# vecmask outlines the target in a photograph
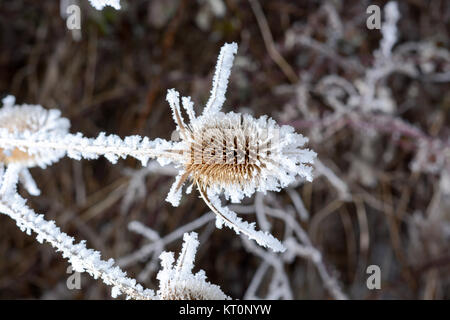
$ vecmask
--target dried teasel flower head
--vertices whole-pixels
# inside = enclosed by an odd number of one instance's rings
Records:
[[[65,154],[64,151],[50,151],[37,148],[27,147],[20,147],[20,140],[36,140],[50,136],[56,137],[67,134],[70,126],[69,120],[61,117],[60,111],[55,109],[48,110],[39,105],[15,105],[15,98],[12,96],[8,96],[3,99],[3,106],[0,110],[0,139],[6,141],[1,145],[8,145],[8,143],[15,146],[8,149],[4,148],[0,148],[0,163],[7,165],[15,164],[24,168],[38,166],[44,168],[48,165],[60,159]],[[16,140],[19,142],[12,144],[12,140]]]
[[[185,123],[181,112],[179,94],[173,89],[169,90],[167,96],[181,140],[173,146],[172,150],[168,150],[172,155],[172,160],[182,168],[166,199],[176,207],[180,202],[182,185],[190,178],[197,187],[201,196],[217,216],[217,226],[220,227],[224,224],[256,240],[259,244],[270,247],[276,251],[283,251],[284,249],[280,242],[269,234],[255,231],[254,226],[243,221],[227,208],[221,208],[218,195],[222,194],[233,202],[240,202],[244,196],[251,196],[254,192],[278,191],[295,181],[298,175],[312,182],[312,169],[310,165],[316,156],[314,151],[302,148],[308,140],[289,126],[279,126],[273,119],[263,116],[257,119],[249,115],[244,115],[232,112],[224,113],[220,111],[225,99],[225,94],[231,67],[237,48],[236,43],[223,45],[218,61],[210,98],[202,114],[196,118],[191,100],[187,97],[182,97],[182,105],[189,118],[189,124]]]
[[[308,140],[300,134],[295,133],[291,126],[278,126],[273,119],[263,116],[257,119],[248,114],[228,113],[217,112],[205,114],[192,120],[190,124],[180,127],[182,142],[177,145],[182,152],[179,159],[183,167],[185,180],[189,176],[198,185],[200,189],[218,194],[223,193],[226,198],[236,203],[241,201],[244,196],[251,196],[254,192],[278,191],[294,181],[298,175],[312,181],[312,169],[308,164],[312,163],[315,153],[307,149],[300,149]],[[185,181],[180,180],[179,185]]]

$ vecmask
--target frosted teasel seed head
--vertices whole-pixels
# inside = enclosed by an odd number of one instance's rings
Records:
[[[234,202],[240,202],[245,196],[250,197],[256,192],[279,191],[296,180],[297,176],[312,182],[312,164],[316,155],[314,151],[301,148],[309,141],[290,126],[280,126],[272,119],[266,116],[255,118],[250,115],[231,112],[225,113],[220,111],[225,100],[225,94],[234,57],[237,51],[237,45],[233,43],[223,45],[218,59],[210,97],[201,115],[196,118],[192,102],[188,96],[180,99],[178,92],[173,89],[169,90],[166,98],[169,103],[181,139],[168,152],[172,154],[172,159],[180,168],[180,172],[170,190],[166,200],[177,206],[181,198],[181,190],[184,183],[189,179],[197,186],[201,196],[217,217],[216,224],[219,228],[224,224],[239,233],[243,233],[263,246],[269,247],[276,251],[285,251],[284,246],[269,233],[255,230],[254,225],[241,220],[235,213],[221,206],[219,195],[223,194],[225,198]],[[181,111],[181,105],[189,117],[189,123],[185,123]]]
[[[63,136],[67,134],[70,127],[70,123],[68,119],[61,117],[61,112],[56,109],[45,109],[39,105],[15,105],[15,98],[10,95],[2,100],[3,106],[0,110],[0,139],[10,140],[15,139],[32,139],[41,137],[56,136]],[[51,151],[26,147],[12,147],[10,148],[0,148],[0,162],[8,166],[12,164],[20,166],[24,168],[39,166],[43,168],[57,161],[64,156],[65,152],[56,150]]]

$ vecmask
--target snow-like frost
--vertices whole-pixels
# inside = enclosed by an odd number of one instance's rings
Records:
[[[120,0],[89,0],[91,4],[94,8],[98,10],[102,10],[105,6],[110,6],[117,10],[120,10],[121,8],[120,4]]]
[[[3,107],[0,111],[0,162],[6,164],[15,163],[27,167],[39,166],[43,168],[57,161],[65,155],[77,160],[84,159],[96,159],[103,155],[112,163],[116,163],[119,158],[134,157],[140,161],[145,166],[150,158],[157,158],[161,165],[165,165],[171,162],[171,158],[164,155],[166,150],[172,149],[172,143],[162,139],[151,140],[147,137],[143,138],[137,135],[129,136],[122,139],[118,136],[113,134],[108,135],[102,131],[96,138],[87,138],[80,133],[72,134],[68,133],[70,123],[68,119],[62,118],[59,110],[47,110],[39,105],[14,105],[15,101],[14,97],[8,95],[3,101]]]
[[[101,278],[105,284],[113,286],[112,295],[114,297],[123,294],[134,299],[155,299],[155,293],[151,290],[144,290],[141,285],[137,284],[135,280],[127,277],[125,272],[118,267],[114,265],[114,260],[110,259],[107,261],[102,260],[100,252],[86,248],[85,241],[76,244],[74,238],[69,236],[58,228],[54,221],[46,221],[43,215],[39,215],[26,206],[24,199],[14,192],[18,177],[18,170],[13,166],[9,166],[0,178],[0,212],[9,216],[16,221],[18,227],[29,235],[35,231],[37,241],[41,243],[46,242],[50,244],[66,258],[72,266],[74,271],[81,272],[86,272],[96,279]]]
[[[19,164],[23,167],[30,167],[39,166],[43,168],[57,161],[64,156],[64,152],[60,150],[45,150],[38,148],[28,147],[24,145],[16,145],[14,142],[18,140],[30,140],[41,139],[38,137],[60,137],[67,134],[70,126],[70,123],[68,119],[61,117],[61,111],[54,109],[48,110],[39,105],[27,105],[29,104],[16,105],[14,97],[10,95],[2,100],[4,106],[0,110],[0,162],[7,165],[12,163]]]
[[[230,75],[234,59],[234,56],[237,52],[238,46],[234,42],[230,44],[227,43],[222,46],[218,59],[214,76],[213,81],[212,88],[210,93],[210,97],[204,109],[203,114],[210,113],[214,113],[220,111],[225,101],[225,96],[228,84],[228,79]]]
[[[298,175],[308,181],[312,181],[312,165],[316,155],[314,151],[302,148],[309,140],[297,132],[290,126],[280,126],[272,119],[266,116],[256,119],[250,115],[231,112],[227,113],[221,112],[225,97],[234,56],[237,52],[237,43],[230,43],[222,47],[218,58],[211,91],[211,95],[200,117],[195,117],[192,101],[187,97],[182,98],[182,105],[188,115],[189,123],[185,123],[181,112],[180,95],[175,89],[169,89],[166,98],[171,109],[176,128],[180,135],[181,141],[173,143],[173,162],[180,167],[180,171],[173,184],[166,199],[175,206],[179,204],[181,197],[181,190],[186,180],[191,179],[198,188],[203,199],[217,216],[216,225],[219,229],[224,224],[239,233],[241,232],[261,245],[277,251],[284,251],[283,245],[269,233],[256,231],[254,225],[244,221],[226,207],[222,207],[218,196],[223,194],[227,200],[238,204],[244,197],[250,197],[256,192],[279,191],[297,180]]]
[[[166,201],[170,202],[175,208],[179,205],[182,195],[182,185],[180,185],[181,180],[183,176],[186,173],[182,169],[176,177],[175,181],[172,185],[166,198]]]
[[[231,229],[232,229],[238,234],[243,233],[249,238],[254,240],[260,245],[264,247],[270,248],[276,252],[284,252],[286,249],[280,241],[274,237],[269,233],[265,231],[259,231],[255,230],[255,223],[249,223],[245,221],[238,217],[236,213],[232,211],[227,207],[222,207],[220,200],[215,194],[210,194],[209,197],[212,205],[219,211],[221,215],[216,215],[216,227],[221,229],[224,224]]]
[[[312,182],[312,165],[316,155],[314,151],[303,148],[308,139],[297,133],[289,126],[280,126],[271,118],[264,116],[256,119],[250,115],[231,112],[227,113],[221,112],[225,97],[232,65],[237,49],[237,43],[226,44],[220,50],[212,85],[211,95],[201,115],[196,117],[191,97],[182,97],[180,106],[180,94],[174,89],[169,89],[166,98],[170,106],[181,140],[177,142],[160,139],[151,140],[147,137],[143,138],[137,135],[121,138],[116,135],[102,132],[95,138],[84,137],[82,133],[70,134],[68,130],[70,123],[56,110],[46,110],[39,106],[15,106],[14,98],[10,96],[4,99],[4,107],[0,112],[0,150],[3,155],[1,162],[7,165],[19,163],[24,167],[39,166],[44,167],[65,155],[77,160],[82,159],[96,159],[102,155],[113,163],[128,156],[138,159],[145,166],[150,158],[156,158],[161,165],[172,163],[178,168],[179,172],[167,196],[166,200],[175,206],[179,205],[182,195],[182,187],[189,178],[192,182],[187,190],[189,194],[194,183],[204,200],[217,216],[217,227],[225,225],[246,235],[261,245],[277,251],[284,251],[282,244],[267,232],[256,231],[254,225],[244,221],[227,208],[221,206],[218,196],[223,194],[227,200],[238,204],[244,197],[250,197],[256,192],[279,191],[295,181],[299,177]],[[19,175],[31,194],[38,194],[39,190],[27,171],[22,171]],[[185,123],[182,114],[181,105],[188,116],[189,122]],[[21,115],[27,111],[27,118]]]
[[[382,33],[382,38],[380,42],[380,49],[384,57],[390,57],[393,47],[397,41],[397,23],[400,17],[400,14],[398,9],[398,5],[395,1],[391,1],[386,4],[384,8],[384,12],[385,20],[382,25],[381,31]]]
[[[161,253],[160,257],[162,269],[156,276],[160,283],[160,288],[157,293],[160,298],[166,300],[221,300],[230,299],[222,291],[219,287],[208,282],[204,271],[201,270],[195,274],[191,273],[194,266],[195,255],[199,244],[197,235],[194,231],[190,233],[185,233],[183,237],[183,244],[181,252],[176,263],[173,252],[165,252]]]

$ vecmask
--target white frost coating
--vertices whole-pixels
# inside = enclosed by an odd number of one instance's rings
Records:
[[[227,140],[228,144],[233,144],[232,139],[237,138],[237,143],[243,145],[247,142],[256,149],[257,145],[259,149],[258,155],[250,153],[249,159],[260,171],[252,176],[247,176],[244,182],[239,186],[224,182],[219,183],[209,188],[216,194],[223,194],[234,203],[238,203],[245,197],[250,197],[256,192],[279,191],[295,181],[297,174],[308,181],[312,181],[312,167],[306,164],[312,164],[316,156],[314,151],[307,149],[300,149],[308,142],[307,138],[295,132],[291,126],[278,126],[274,120],[265,116],[256,119],[247,114],[243,115],[232,112],[226,114],[219,112],[213,115],[203,115],[190,124],[194,132],[202,132],[206,126],[211,136]],[[224,123],[231,137],[227,137],[222,128]],[[264,145],[270,140],[270,144]]]
[[[10,196],[16,192],[17,185],[16,187],[16,185],[19,178],[19,173],[21,169],[21,165],[13,164],[9,166],[5,170],[3,166],[0,166],[1,171],[0,172],[0,195]]]
[[[182,249],[175,268],[177,272],[178,272],[180,276],[187,276],[191,273],[194,266],[194,262],[197,249],[199,245],[198,237],[196,233],[192,232],[193,233],[185,233],[183,236],[183,242]]]
[[[162,139],[151,140],[146,137],[143,138],[137,135],[133,136],[129,136],[122,139],[118,136],[113,134],[107,135],[103,132],[99,134],[97,138],[91,138],[83,137],[82,133],[72,134],[62,134],[43,132],[31,134],[21,132],[11,133],[4,128],[0,128],[0,149],[7,150],[16,148],[29,154],[31,160],[21,161],[27,166],[39,166],[43,168],[55,161],[66,154],[73,159],[79,160],[83,158],[88,159],[96,159],[103,155],[112,163],[116,163],[119,158],[124,158],[131,156],[141,161],[144,167],[150,158],[158,158],[158,162],[163,165],[170,163],[171,159],[167,157],[166,151],[172,147],[172,143]]]
[[[152,241],[156,241],[160,240],[160,238],[159,233],[152,229],[142,224],[141,222],[137,221],[131,221],[128,225],[129,230],[141,235]]]
[[[3,107],[4,108],[12,108],[15,104],[15,97],[13,95],[9,95],[2,99]]]
[[[182,185],[180,185],[181,178],[182,178],[185,173],[184,170],[180,171],[171,187],[171,188],[166,198],[166,201],[170,203],[175,207],[179,205],[182,195]]]
[[[228,79],[230,75],[234,59],[234,56],[237,52],[238,45],[234,42],[230,44],[226,43],[221,49],[216,66],[210,97],[204,109],[203,114],[210,113],[215,113],[221,110],[222,106],[225,101],[225,96],[228,84]]]
[[[16,165],[11,165],[5,170],[0,166],[0,212],[14,219],[20,229],[29,235],[35,231],[37,241],[41,243],[48,242],[67,259],[75,272],[86,272],[95,279],[100,278],[106,284],[112,287],[111,296],[115,298],[123,294],[128,299],[153,300],[158,299],[215,299],[229,299],[219,287],[206,281],[205,273],[201,269],[197,274],[192,274],[196,250],[199,244],[196,233],[184,234],[184,245],[175,267],[174,253],[164,252],[160,255],[162,268],[158,275],[160,287],[156,295],[153,290],[145,289],[133,279],[127,277],[126,273],[117,266],[112,258],[107,261],[102,260],[100,252],[86,248],[85,241],[74,243],[74,238],[69,236],[58,228],[53,221],[46,221],[43,215],[39,215],[25,205],[25,199],[21,198],[15,191],[20,167]],[[159,237],[156,233],[154,236]]]
[[[86,272],[96,279],[101,278],[105,284],[113,286],[112,297],[122,294],[134,299],[155,299],[155,293],[151,290],[144,290],[142,286],[136,283],[136,280],[126,277],[126,273],[116,266],[115,267],[113,258],[106,261],[102,260],[100,252],[85,248],[85,241],[81,241],[79,244],[74,243],[74,239],[63,232],[56,226],[54,221],[46,221],[43,215],[39,215],[26,206],[24,199],[14,192],[17,181],[17,172],[11,165],[1,177],[0,200],[0,212],[14,219],[20,229],[30,235],[32,231],[36,233],[36,238],[41,244],[45,241],[61,252],[63,257],[67,259],[72,266],[74,271],[81,272]]]
[[[0,109],[0,140],[5,143],[0,142],[0,161],[7,165],[11,163],[19,164],[23,167],[30,167],[39,166],[43,168],[59,160],[65,154],[60,150],[51,150],[53,151],[35,149],[30,155],[29,149],[24,146],[18,146],[14,145],[14,141],[19,140],[34,140],[40,137],[45,137],[52,136],[59,137],[67,134],[70,126],[69,120],[61,117],[61,111],[54,109],[48,110],[39,105],[15,105],[15,98],[10,95],[3,99],[3,108]]]
[[[116,135],[107,135],[103,132],[95,138],[84,137],[81,133],[69,134],[70,123],[68,119],[61,117],[61,111],[54,109],[48,110],[39,105],[15,105],[15,98],[10,95],[3,99],[3,106],[0,110],[0,165],[17,166],[19,171],[20,181],[31,195],[39,195],[40,191],[26,168],[38,166],[43,168],[57,161],[62,157],[66,155],[77,160],[82,158],[95,159],[103,155],[112,163],[116,163],[118,159],[131,156],[141,161],[144,167],[150,158],[156,158],[161,165],[166,165],[173,161],[172,155],[165,151],[172,149],[172,143],[162,139],[149,140],[147,136],[143,138],[137,135],[129,136],[122,139]]]
[[[31,195],[36,196],[40,195],[40,190],[37,186],[28,169],[24,168],[20,171],[19,176],[19,180],[21,183],[25,188]]]
[[[97,10],[101,10],[106,6],[110,6],[117,10],[120,10],[121,8],[120,4],[120,0],[89,0],[92,6]]]
[[[399,12],[397,2],[391,1],[385,5],[384,10],[385,21],[383,22],[381,30],[382,36],[380,47],[382,53],[385,57],[389,57],[391,55],[392,49],[397,40],[397,23],[400,17],[400,13]]]
[[[169,89],[167,95],[166,94],[166,99],[169,104],[172,111],[172,116],[174,120],[177,125],[177,131],[178,131],[182,134],[183,134],[185,125],[181,112],[179,100],[179,94],[176,90],[172,89]]]
[[[210,201],[212,205],[211,209],[215,212],[214,208],[220,212],[220,215],[216,215],[216,227],[220,228],[224,225],[232,229],[238,234],[243,233],[249,238],[254,240],[260,245],[264,247],[271,248],[275,252],[284,252],[286,249],[280,241],[274,237],[269,233],[265,231],[259,231],[255,230],[255,223],[249,223],[245,221],[238,217],[236,213],[232,211],[227,207],[222,207],[220,200],[215,194],[209,194],[208,196]]]
[[[202,270],[195,274],[192,273],[197,248],[199,244],[196,232],[185,233],[183,237],[184,244],[175,266],[174,263],[175,261],[173,252],[163,252],[160,256],[162,270],[158,273],[157,278],[160,283],[160,288],[157,293],[159,298],[166,300],[224,300],[230,298],[224,294],[218,286],[207,282],[205,272]]]
[[[190,123],[191,122],[196,118],[195,113],[193,107],[194,103],[192,102],[190,97],[183,97],[182,100],[182,104],[188,115],[189,119]]]

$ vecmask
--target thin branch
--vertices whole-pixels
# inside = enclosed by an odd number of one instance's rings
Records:
[[[46,221],[43,217],[43,215],[39,215],[25,205],[25,200],[21,198],[17,193],[12,196],[5,197],[3,194],[0,198],[0,212],[10,217],[15,220],[20,229],[30,235],[32,231],[36,233],[37,240],[41,243],[45,241],[51,244],[58,251],[62,252],[62,256],[67,259],[71,264],[76,272],[86,272],[96,279],[101,278],[105,284],[113,286],[112,295],[114,297],[121,293],[125,294],[129,298],[143,300],[151,300],[156,298],[153,290],[145,289],[133,279],[126,277],[126,273],[116,266],[115,267],[113,258],[105,261],[100,258],[100,252],[91,249],[87,249],[84,241],[77,244],[74,243],[74,239],[63,232],[55,225],[54,221]]]

